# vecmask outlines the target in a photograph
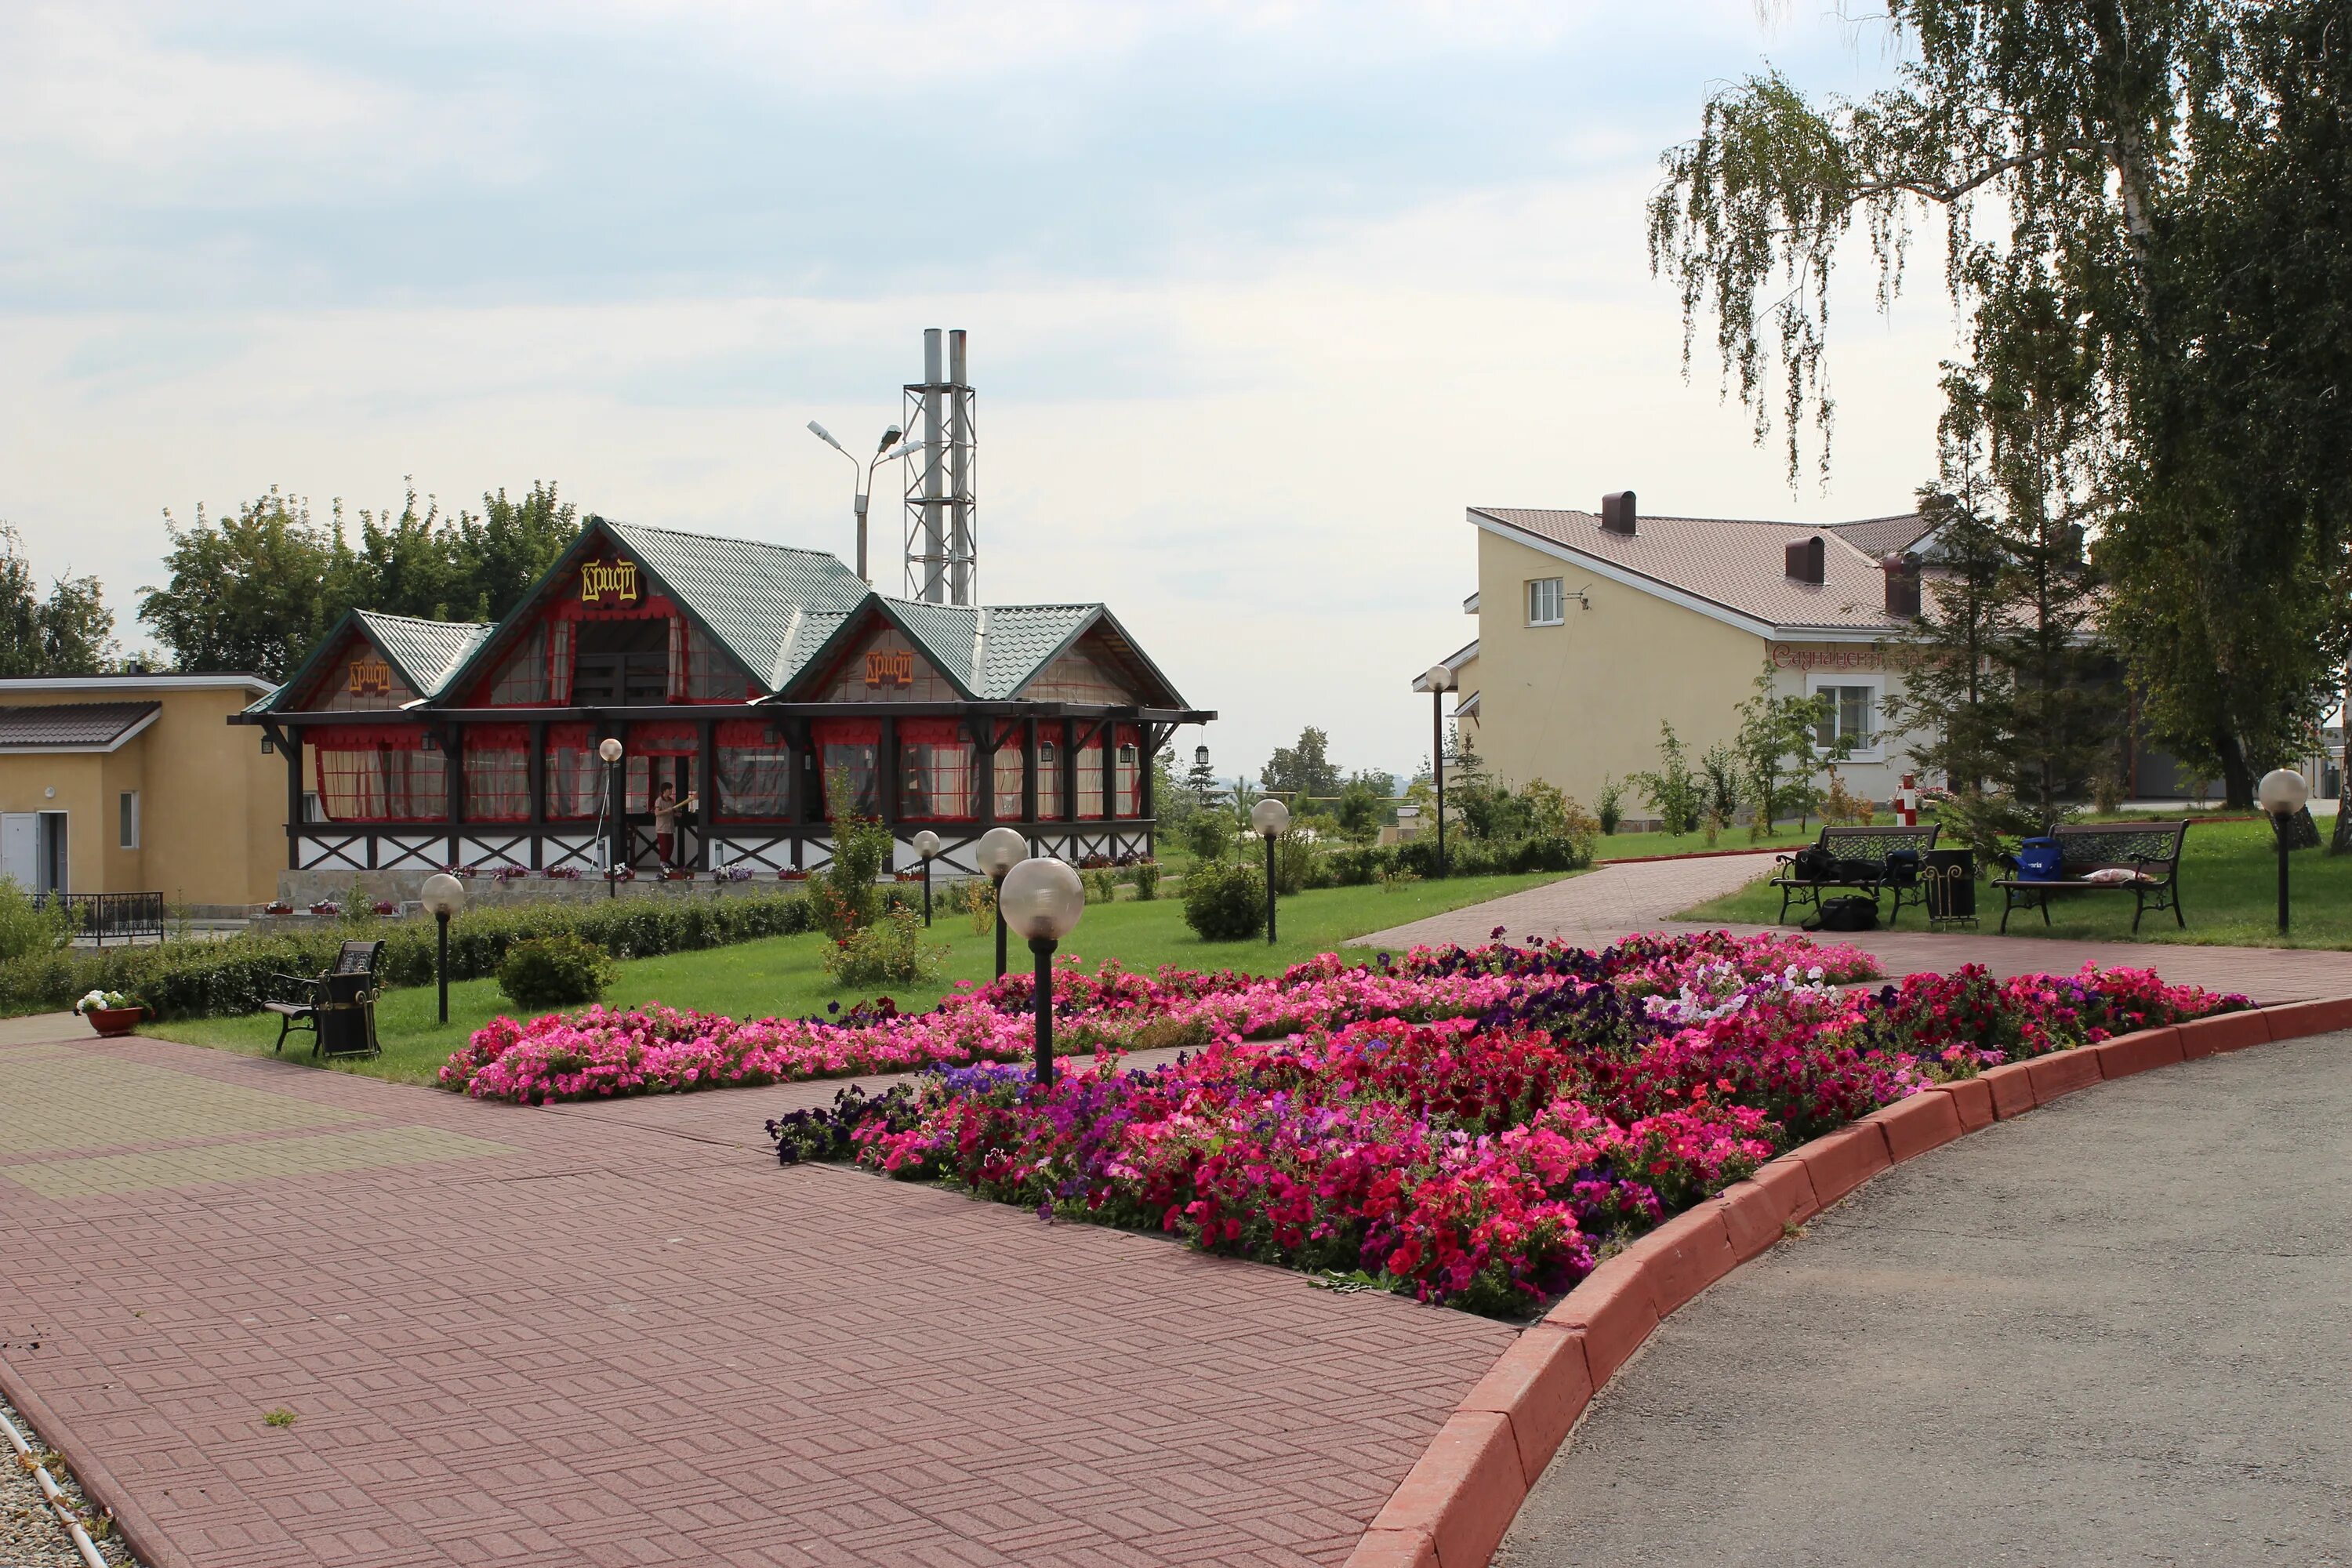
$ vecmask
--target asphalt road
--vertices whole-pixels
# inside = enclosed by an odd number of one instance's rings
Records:
[[[2352,1564],[2352,1034],[2336,1034],[2165,1068],[2084,1091],[1895,1169],[1669,1320],[1597,1402],[1528,1499],[1496,1562],[1512,1567],[1946,1564]]]

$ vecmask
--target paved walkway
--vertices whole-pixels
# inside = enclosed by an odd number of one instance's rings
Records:
[[[1991,931],[1929,932],[1916,909],[1905,910],[1905,926],[1873,932],[1827,935],[1822,940],[1849,942],[1874,954],[1889,975],[1980,963],[2000,975],[2041,972],[2072,973],[2085,964],[2153,968],[2168,980],[2245,994],[2265,1003],[2352,994],[2352,952],[2078,941],[2000,935]],[[1590,873],[1358,939],[1359,944],[1401,948],[1417,943],[1483,942],[1498,924],[1515,939],[1553,937],[1597,948],[1633,931],[1721,929],[1749,932],[1794,927],[1681,923],[1669,918],[1681,910],[1734,890],[1769,868],[1771,852],[1679,860],[1615,863]]]
[[[325,1564],[1279,1564],[1339,1563],[1465,1389],[1510,1340],[1507,1327],[1386,1296],[1318,1291],[1296,1273],[1210,1258],[1152,1237],[1072,1225],[834,1167],[775,1168],[757,1125],[767,1114],[831,1096],[831,1084],[536,1111],[155,1040],[98,1043],[69,1018],[0,1030],[0,1363],[114,1479],[163,1544],[150,1568]]]
[[[2076,1095],[1899,1166],[1668,1320],[1603,1393],[1530,1495],[1496,1562],[1513,1568],[1622,1563],[1669,1568],[1776,1563],[1869,1568],[1889,1563],[2341,1564],[2352,1556],[2352,1036],[2339,1033],[2163,1068]]]

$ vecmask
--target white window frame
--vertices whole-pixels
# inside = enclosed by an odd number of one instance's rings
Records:
[[[1842,689],[1863,688],[1870,691],[1870,715],[1873,737],[1871,745],[1853,748],[1846,760],[1854,763],[1882,763],[1886,759],[1884,706],[1886,684],[1883,675],[1839,671],[1807,675],[1805,694],[1808,698]],[[1827,749],[1816,747],[1819,753],[1827,756]]]
[[[119,847],[124,849],[136,849],[141,847],[142,830],[142,809],[141,792],[135,789],[119,792],[118,807],[118,827]]]
[[[1527,625],[1530,626],[1563,626],[1565,599],[1563,575],[1526,581]],[[1549,588],[1551,612],[1548,616],[1538,614],[1538,590]]]

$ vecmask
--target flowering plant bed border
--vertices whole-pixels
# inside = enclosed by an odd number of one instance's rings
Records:
[[[1457,1407],[1347,1559],[1348,1568],[1481,1568],[1489,1562],[1528,1493],[1592,1398],[1662,1321],[1741,1264],[1760,1256],[1803,1222],[1894,1165],[2095,1083],[2265,1043],[2352,1028],[2352,996],[2215,1015],[2010,1064],[1911,1095],[1784,1154],[1639,1238],[1601,1265],[1512,1345]]]

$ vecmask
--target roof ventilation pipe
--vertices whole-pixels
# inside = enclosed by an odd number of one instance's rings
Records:
[[[1884,557],[1881,564],[1885,576],[1885,609],[1891,617],[1916,619],[1922,615],[1922,582],[1919,559],[1915,555],[1897,553]]]
[[[1825,542],[1818,534],[1805,539],[1791,541],[1785,547],[1785,574],[1790,581],[1818,585],[1825,583]]]
[[[1603,531],[1624,537],[1633,537],[1637,531],[1637,513],[1635,491],[1626,490],[1604,495],[1601,504],[1601,527]]]

